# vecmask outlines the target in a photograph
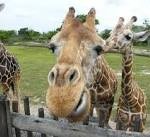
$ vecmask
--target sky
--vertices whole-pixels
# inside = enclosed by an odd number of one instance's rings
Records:
[[[129,18],[134,15],[138,17],[138,22],[137,20],[136,25],[140,25],[143,23],[144,19],[150,19],[150,0],[0,0],[0,3],[5,3],[5,8],[4,10],[0,12],[0,29],[11,30],[18,30],[19,28],[26,27],[42,32],[46,32],[50,30],[54,30],[60,26],[67,12],[69,7],[72,6],[74,7],[76,11],[76,15],[79,14],[87,14],[90,9],[90,8],[94,7],[96,10],[96,17],[99,21],[100,23],[97,27],[98,30],[101,31],[105,29],[111,29],[116,23],[119,17],[122,16],[127,20],[131,19]]]

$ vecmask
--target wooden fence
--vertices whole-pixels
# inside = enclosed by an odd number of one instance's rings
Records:
[[[52,118],[54,119],[48,118],[44,118],[44,109],[39,107],[38,112],[38,116],[40,117],[31,116],[30,113],[30,109],[29,98],[27,97],[24,98],[24,114],[16,113],[18,112],[17,107],[17,102],[13,102],[12,105],[12,112],[10,111],[10,107],[9,103],[4,96],[0,96],[0,137],[26,137],[20,133],[23,131],[26,132],[26,136],[29,137],[35,137],[35,132],[38,133],[38,137],[47,137],[51,136],[56,137],[150,137],[150,135],[141,133],[131,132],[120,131],[108,129],[101,128],[97,126],[98,124],[97,125],[86,121],[84,125],[80,124],[64,123],[62,121],[58,121],[58,118],[54,117]],[[91,121],[94,122],[94,120]]]

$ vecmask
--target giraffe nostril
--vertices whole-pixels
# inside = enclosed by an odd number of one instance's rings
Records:
[[[69,80],[72,81],[75,76],[76,71],[75,73],[75,71],[70,75]]]
[[[68,79],[70,83],[75,83],[77,80],[79,76],[79,74],[78,70],[74,69],[70,71],[68,77],[69,75]]]
[[[51,71],[50,76],[51,81],[54,80],[54,72],[52,72]]]
[[[125,37],[127,40],[131,40],[132,37],[129,35],[125,35]]]
[[[55,81],[55,78],[57,74],[55,70],[55,68],[53,71],[49,72],[48,77],[48,81],[50,85]]]

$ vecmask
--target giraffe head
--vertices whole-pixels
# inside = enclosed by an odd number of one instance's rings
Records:
[[[48,108],[51,113],[59,117],[67,118],[72,121],[82,121],[86,117],[89,112],[90,108],[90,97],[89,93],[86,88],[87,79],[91,78],[90,77],[89,71],[95,60],[98,55],[100,55],[103,50],[105,44],[104,40],[100,38],[96,32],[95,25],[95,10],[93,7],[88,13],[85,24],[81,22],[75,18],[75,9],[72,7],[70,7],[63,24],[62,28],[51,40],[49,44],[49,48],[57,55],[57,62],[51,70],[48,75],[49,88],[48,89],[46,99]]]
[[[133,23],[137,21],[137,17],[136,16],[132,16],[134,17],[131,17],[130,21],[125,24],[124,23],[124,18],[122,17],[120,17],[117,24],[113,30],[112,29],[111,35],[108,39],[108,42],[110,42],[114,41],[112,42],[116,44],[112,44],[112,47],[115,48],[116,48],[122,52],[123,52],[129,49],[129,51],[132,46],[133,41],[143,41],[147,39],[150,35],[150,31],[144,31],[136,33],[132,31],[132,29]]]

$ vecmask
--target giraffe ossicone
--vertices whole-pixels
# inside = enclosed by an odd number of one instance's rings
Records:
[[[63,23],[62,28],[55,36],[53,36],[49,44],[49,48],[57,55],[57,61],[53,68],[50,71],[48,77],[49,86],[46,97],[46,101],[48,109],[53,115],[60,117],[66,118],[71,121],[82,121],[89,115],[92,110],[93,106],[96,107],[98,114],[102,114],[100,116],[101,121],[100,126],[102,127],[107,126],[114,101],[114,97],[117,87],[117,79],[115,74],[109,66],[106,61],[103,55],[101,55],[107,43],[97,34],[95,27],[95,18],[96,12],[93,7],[87,14],[85,23],[81,23],[78,19],[75,18],[75,11],[73,7],[71,7],[68,12]]]

